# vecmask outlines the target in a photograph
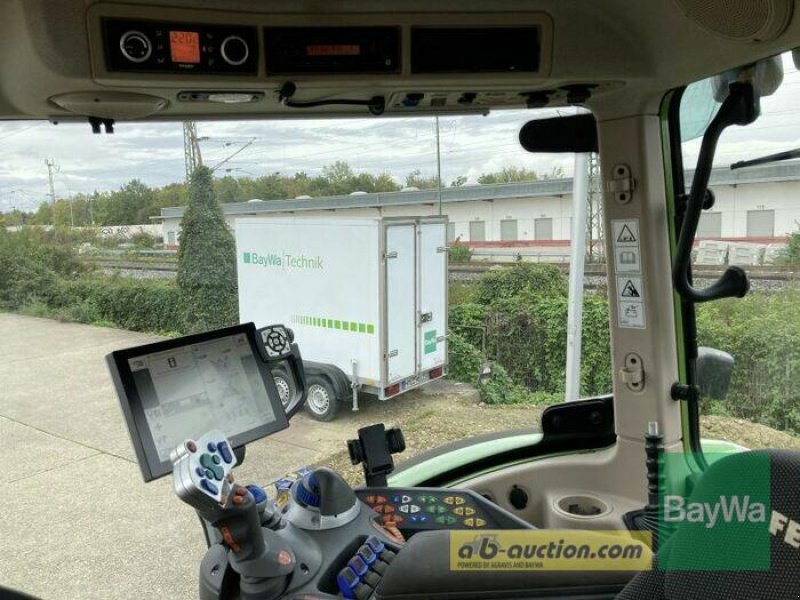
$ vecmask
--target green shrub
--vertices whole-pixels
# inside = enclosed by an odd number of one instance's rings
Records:
[[[199,166],[193,173],[190,189],[190,199],[182,221],[181,243],[178,253],[177,283],[181,291],[182,315],[188,331],[202,331],[235,324],[238,320],[238,306],[235,244],[234,239],[225,222],[222,210],[215,198],[211,169]]]
[[[454,242],[449,248],[448,252],[449,256],[449,262],[453,264],[461,264],[470,262],[472,258],[472,252],[468,245],[458,242]]]
[[[703,345],[726,351],[734,357],[735,364],[728,397],[721,406],[718,401],[704,400],[701,407],[704,412],[723,412],[782,430],[800,433],[800,389],[797,384],[800,374],[800,320],[797,316],[800,303],[800,289],[794,288],[771,294],[751,294],[742,299],[728,299],[700,305],[697,312],[698,340]]]
[[[60,279],[74,279],[86,271],[69,246],[57,243],[50,233],[37,229],[27,229],[17,232],[8,232],[4,229],[0,229],[0,303],[0,307],[12,310],[44,300]]]
[[[518,262],[511,267],[494,270],[487,273],[481,277],[477,284],[476,301],[486,306],[493,306],[502,301],[520,298],[524,299],[535,297],[566,297],[568,291],[567,280],[563,273],[555,265]]]

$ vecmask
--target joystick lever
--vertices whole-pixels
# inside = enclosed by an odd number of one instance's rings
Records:
[[[211,431],[197,440],[187,440],[172,452],[174,488],[179,497],[194,508],[200,516],[219,531],[224,544],[229,550],[228,556],[231,568],[240,575],[240,592],[243,599],[270,600],[279,596],[285,588],[296,563],[294,552],[273,530],[262,528],[256,502],[251,492],[245,487],[234,484],[232,470],[237,462],[236,456],[230,451],[231,445],[220,431]]]

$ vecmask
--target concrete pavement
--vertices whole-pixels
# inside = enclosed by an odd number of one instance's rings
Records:
[[[155,340],[145,334],[0,313],[0,451],[5,469],[0,522],[0,584],[46,599],[197,598],[196,573],[206,546],[194,511],[174,497],[169,477],[145,485],[142,480],[103,357],[114,350]],[[237,471],[237,480],[265,484],[303,465],[313,463],[341,448],[362,422],[381,420],[379,403],[366,403],[357,418],[346,410],[335,423],[320,424],[301,414],[294,419],[290,429],[248,446],[247,460]]]

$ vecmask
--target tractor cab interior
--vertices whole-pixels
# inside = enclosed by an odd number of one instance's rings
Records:
[[[800,46],[800,16],[793,0],[606,0],[388,1],[294,2],[230,0],[0,0],[0,119],[49,121],[54,146],[62,124],[80,123],[93,135],[134,136],[136,123],[361,118],[494,114],[506,110],[529,110],[532,118],[519,133],[519,143],[530,152],[599,153],[611,341],[611,394],[549,406],[543,413],[540,433],[468,452],[463,442],[437,448],[393,468],[392,451],[404,445],[391,430],[363,430],[350,455],[365,462],[366,487],[353,490],[337,473],[321,467],[299,478],[282,507],[227,478],[241,457],[230,450],[289,426],[265,366],[270,361],[252,324],[118,353],[109,361],[145,481],[172,474],[178,496],[200,514],[209,550],[198,558],[201,598],[404,598],[791,598],[800,593],[800,507],[795,496],[800,460],[795,452],[739,452],[742,448],[715,446],[731,456],[716,460],[701,441],[699,407],[703,369],[721,362],[698,348],[695,315],[697,305],[748,294],[747,272],[733,265],[710,281],[693,281],[691,259],[702,212],[714,203],[707,192],[719,140],[725,131],[757,122],[763,101],[780,86],[793,49]],[[186,434],[173,454],[156,445],[133,360],[213,342],[237,347],[261,419],[228,432],[222,424]],[[747,523],[753,546],[676,526],[674,535],[659,527],[665,479],[691,503],[754,491],[765,474],[766,518]],[[506,568],[469,565],[473,555],[489,559],[548,530],[569,543],[609,545],[636,553],[639,562],[519,567],[511,554]],[[683,164],[681,128],[687,129],[689,84],[710,81],[698,130],[696,163]],[[381,526],[390,511],[405,519],[396,536]],[[290,338],[276,360],[288,361],[304,344]],[[693,569],[681,561],[713,554],[720,558]],[[142,574],[142,596],[156,595],[158,586]],[[621,253],[636,252],[636,272],[623,267]],[[662,455],[678,456],[667,470]],[[692,181],[684,180],[684,168],[693,169]]]

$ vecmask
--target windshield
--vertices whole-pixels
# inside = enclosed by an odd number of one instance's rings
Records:
[[[800,78],[790,52],[778,58],[784,72],[782,84],[772,93],[761,98],[761,115],[751,126],[727,128],[719,142],[710,183],[716,201],[701,215],[693,252],[693,264],[696,287],[705,287],[718,278],[729,264],[743,267],[750,276],[750,291],[744,299],[728,299],[697,305],[697,332],[700,355],[697,366],[698,380],[701,389],[702,437],[736,442],[747,447],[800,448],[800,390],[796,384],[800,362],[800,290],[796,276],[800,259],[800,206],[796,200],[800,189],[800,155],[773,155],[800,148],[800,103],[795,92]],[[714,98],[720,78],[712,78],[689,85],[680,104],[683,163],[689,169],[696,163],[700,145],[700,135],[720,105]],[[686,186],[691,186],[692,172],[687,169]]]
[[[2,343],[0,423],[26,450],[11,476],[65,487],[79,505],[67,504],[80,515],[96,514],[78,490],[99,471],[132,513],[142,510],[144,494],[155,504],[153,523],[161,523],[165,505],[181,516],[160,533],[174,545],[198,550],[202,543],[190,513],[178,506],[168,485],[144,489],[103,356],[113,350],[252,320],[260,327],[280,322],[292,329],[306,365],[309,389],[306,410],[294,418],[290,429],[250,445],[238,476],[275,492],[272,483],[308,466],[324,465],[341,471],[352,484],[362,483],[361,468],[351,465],[345,443],[360,427],[377,422],[402,427],[407,446],[398,463],[453,441],[514,430],[525,445],[537,441],[542,409],[565,398],[569,266],[573,221],[573,155],[532,155],[519,148],[518,131],[529,119],[558,116],[559,112],[542,110],[440,118],[150,124],[118,123],[114,135],[94,135],[84,124],[10,123],[0,127],[5,152],[0,200],[0,336]],[[608,314],[602,250],[598,160],[593,155],[580,175],[589,178],[583,340],[576,397],[611,393]],[[194,556],[181,566],[152,554],[151,541],[137,516],[127,526],[116,522],[102,537],[123,527],[137,551],[152,557],[152,581],[174,581],[163,589],[183,598],[193,593]],[[67,576],[37,579],[0,568],[0,581],[43,597],[81,597]],[[409,223],[431,239],[416,250],[422,275],[417,275],[403,236]],[[277,368],[272,372],[282,400],[291,396],[295,382],[288,370]],[[345,382],[331,386],[318,364],[333,365]]]

